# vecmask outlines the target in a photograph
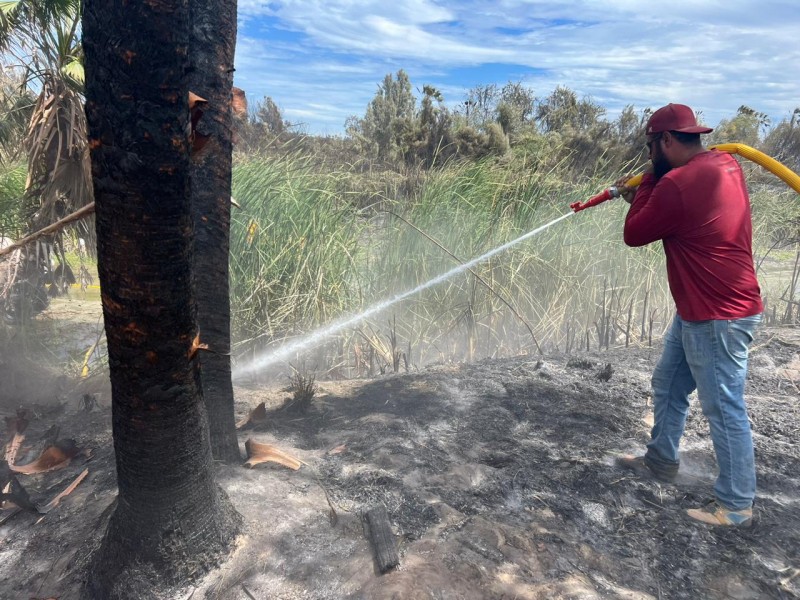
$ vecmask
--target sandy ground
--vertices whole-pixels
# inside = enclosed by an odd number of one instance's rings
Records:
[[[309,411],[301,416],[281,408],[288,393],[277,387],[237,388],[237,417],[243,417],[260,402],[266,402],[268,417],[265,423],[241,432],[242,447],[248,438],[275,445],[308,463],[296,472],[272,463],[250,468],[218,466],[218,480],[246,521],[231,559],[197,583],[168,595],[177,599],[356,598],[441,599],[520,598],[800,598],[800,330],[788,328],[761,331],[754,345],[748,391],[756,447],[759,484],[755,525],[748,529],[710,528],[690,521],[683,511],[710,498],[716,468],[707,425],[695,401],[684,438],[681,476],[675,484],[662,484],[614,469],[611,459],[619,453],[641,450],[652,421],[648,380],[660,349],[632,348],[569,356],[522,357],[460,365],[438,365],[410,374],[343,382],[322,382]],[[42,518],[21,512],[0,524],[0,598],[78,598],[90,552],[97,546],[104,515],[116,493],[107,396],[94,408],[80,401],[84,391],[62,384],[51,392],[58,401],[29,403],[32,419],[18,464],[34,458],[52,425],[92,452],[61,470],[20,479],[36,502],[48,501],[87,467],[90,475],[56,508]],[[400,567],[379,575],[363,522],[364,512],[379,505],[386,508],[399,549]],[[0,411],[10,416],[23,398],[1,393]]]

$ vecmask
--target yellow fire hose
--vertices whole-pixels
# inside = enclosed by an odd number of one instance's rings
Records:
[[[771,157],[747,145],[739,143],[728,143],[710,146],[709,149],[740,155],[763,167],[778,177],[800,195],[800,176],[778,161]],[[620,194],[616,187],[612,186],[583,203],[577,202],[569,206],[575,212],[594,206],[612,198],[618,197]],[[625,185],[630,188],[639,187],[643,174],[638,174],[627,181]]]
[[[747,145],[739,143],[726,143],[714,145],[709,147],[710,150],[716,150],[726,152],[732,154],[738,154],[757,164],[766,169],[781,179],[795,191],[800,193],[800,176],[778,161],[771,157]],[[629,187],[637,187],[641,182],[642,175],[640,173],[625,184]]]

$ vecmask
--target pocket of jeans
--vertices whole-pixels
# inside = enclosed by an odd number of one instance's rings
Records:
[[[682,321],[682,342],[687,361],[692,367],[701,367],[712,364],[714,359],[714,322],[710,320],[702,321]]]
[[[754,338],[754,332],[761,319],[760,315],[728,321],[727,336],[727,341],[730,354],[738,359],[743,360],[748,357],[748,349]]]

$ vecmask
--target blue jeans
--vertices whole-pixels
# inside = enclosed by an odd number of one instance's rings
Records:
[[[663,353],[652,377],[654,422],[646,458],[660,465],[676,467],[679,463],[678,446],[684,430],[689,407],[689,394],[696,389],[703,413],[708,421],[720,473],[714,488],[718,502],[729,509],[739,510],[751,507],[755,496],[756,482],[752,436],[743,393],[747,370],[748,348],[753,339],[755,329],[761,320],[761,314],[734,320],[686,321],[676,315],[664,341]]]

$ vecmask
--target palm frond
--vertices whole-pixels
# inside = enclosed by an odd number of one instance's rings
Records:
[[[0,50],[7,50],[15,44],[35,48],[46,56],[49,62],[58,59],[59,50],[63,50],[63,44],[58,43],[58,36],[52,37],[55,30],[62,29],[71,38],[76,39],[77,24],[80,20],[81,0],[22,0],[14,1],[2,0],[0,4]],[[74,41],[69,45],[75,45]]]
[[[41,93],[31,117],[24,146],[29,160],[29,166],[26,193],[31,229],[37,230],[84,206],[93,200],[85,117],[82,99],[58,73],[50,72],[47,77]],[[84,225],[83,237],[87,238],[87,246],[93,249],[93,227]]]
[[[14,162],[21,152],[21,145],[36,99],[25,87],[20,85],[21,79],[9,71],[0,68],[0,163]]]
[[[67,78],[81,87],[85,84],[85,78],[84,67],[80,59],[74,59],[64,64],[60,72]]]

